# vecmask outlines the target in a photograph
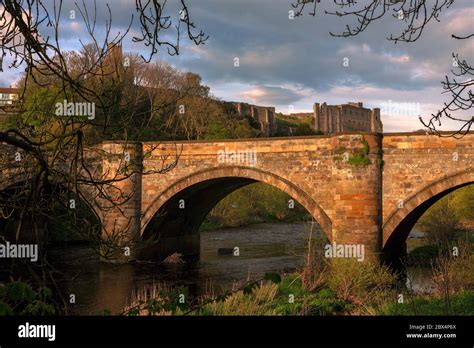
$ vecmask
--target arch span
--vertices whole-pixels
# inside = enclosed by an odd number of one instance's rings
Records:
[[[405,200],[402,208],[394,210],[383,225],[383,251],[389,258],[401,253],[405,245],[406,239],[416,223],[426,210],[444,196],[460,188],[474,183],[474,168],[468,170],[445,176],[438,180],[429,184],[409,197]]]
[[[210,211],[219,201],[232,192],[251,183],[260,182],[276,187],[289,195],[300,203],[316,220],[327,235],[331,240],[332,223],[329,217],[317,203],[306,193],[311,191],[303,187],[299,187],[280,176],[251,167],[229,166],[200,171],[180,179],[161,193],[157,197],[148,207],[145,211],[141,230],[142,238],[150,237],[151,230],[160,229],[161,226],[166,226],[167,236],[174,235],[188,236],[196,235],[202,222]],[[185,205],[184,209],[179,208],[180,199]]]

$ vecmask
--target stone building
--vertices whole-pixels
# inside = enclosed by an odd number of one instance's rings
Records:
[[[325,134],[331,134],[343,132],[362,131],[377,133],[383,133],[383,126],[381,120],[379,108],[370,109],[364,108],[362,102],[348,102],[347,104],[335,105],[331,105],[315,103],[313,107],[314,119],[313,127],[315,131],[320,131]]]
[[[276,131],[275,107],[270,107],[258,106],[245,103],[238,102],[234,102],[233,104],[236,110],[239,115],[249,117],[256,121],[260,125],[260,129],[265,136],[272,136]]]

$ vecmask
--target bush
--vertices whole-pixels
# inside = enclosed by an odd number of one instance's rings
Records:
[[[474,255],[471,254],[470,245],[461,242],[457,243],[458,255],[454,256],[451,251],[449,252],[440,252],[437,260],[432,270],[432,277],[433,281],[437,287],[438,293],[444,295],[448,303],[450,295],[466,290],[474,290]]]
[[[274,308],[274,300],[278,290],[278,284],[265,284],[255,289],[250,294],[244,294],[244,290],[233,294],[221,302],[213,302],[202,307],[199,313],[201,315],[214,315],[218,316],[233,315],[273,315],[277,314]]]
[[[297,126],[295,131],[293,135],[298,136],[302,136],[317,135],[318,133],[313,130],[310,126],[309,124],[302,123]]]
[[[56,313],[55,307],[52,303],[53,292],[48,288],[40,288],[37,292],[33,290],[29,284],[19,281],[15,281],[0,287],[0,316],[11,315],[52,315]]]
[[[276,300],[277,305],[275,309],[275,314],[286,315],[330,315],[341,314],[350,308],[350,304],[344,300],[338,299],[335,292],[326,287],[314,292],[305,290],[302,285],[300,278],[294,275],[283,277],[283,279],[278,290],[278,296]],[[289,296],[294,295],[294,303],[289,303]]]
[[[424,245],[426,246],[421,246],[414,249],[408,254],[407,261],[407,265],[425,266],[429,266],[437,257],[440,251],[440,247],[436,245]]]
[[[369,156],[370,149],[368,143],[365,139],[366,138],[362,138],[361,142],[363,145],[363,149],[357,149],[352,156],[349,157],[348,162],[349,164],[357,166],[366,166],[370,164],[371,164],[371,162],[368,156]]]
[[[377,305],[383,302],[389,297],[393,297],[392,290],[397,281],[396,276],[390,272],[388,268],[372,262],[359,262],[353,259],[333,259],[330,266],[330,271],[327,283],[328,287],[337,294],[340,299],[361,305],[370,304]]]

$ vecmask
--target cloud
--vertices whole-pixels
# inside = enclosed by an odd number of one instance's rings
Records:
[[[240,94],[244,101],[249,101],[253,103],[262,104],[273,105],[280,104],[291,104],[301,99],[302,99],[302,95],[290,89],[280,87],[266,86],[258,86],[242,92]]]
[[[474,40],[453,40],[451,34],[463,35],[474,32],[473,9],[471,2],[456,2],[439,16],[441,23],[433,21],[427,25],[421,37],[414,43],[394,43],[385,39],[391,35],[399,35],[405,23],[389,16],[373,22],[361,35],[349,38],[330,37],[329,32],[338,33],[345,30],[346,24],[354,24],[354,18],[325,15],[323,11],[335,5],[330,1],[321,3],[321,12],[314,17],[308,15],[295,19],[289,19],[288,12],[291,8],[289,0],[200,0],[198,4],[193,1],[188,2],[191,18],[195,26],[211,36],[204,46],[196,46],[185,37],[181,38],[181,55],[172,57],[167,55],[166,48],[161,47],[157,57],[180,69],[198,73],[216,96],[226,100],[242,100],[258,104],[274,105],[283,112],[287,111],[288,105],[293,104],[296,111],[311,110],[313,101],[335,104],[350,101],[362,101],[370,107],[378,107],[389,100],[404,103],[420,103],[423,115],[435,111],[443,99],[440,82],[452,69],[452,52],[459,53],[461,59],[471,59]],[[123,31],[129,23],[131,15],[135,8],[135,0],[108,0],[111,5],[113,32]],[[76,21],[60,28],[66,49],[80,48],[79,39],[89,42],[78,15]],[[393,115],[387,115],[387,127],[404,129],[408,127],[420,128],[416,120],[400,119]],[[97,3],[98,15],[97,34],[103,35],[107,9],[104,2]],[[140,43],[133,43],[130,35],[124,42],[124,49],[147,55],[147,49]],[[15,79],[15,73],[6,71],[0,75],[0,83],[8,85]],[[179,2],[168,2],[166,13],[174,16],[178,11]],[[73,0],[64,0],[64,14],[75,8]],[[140,34],[136,15],[130,33]],[[164,37],[174,41],[173,31],[168,31]],[[349,57],[349,66],[345,67],[342,60]],[[86,0],[86,4],[92,9],[93,0]],[[234,58],[239,58],[239,67],[234,66]]]

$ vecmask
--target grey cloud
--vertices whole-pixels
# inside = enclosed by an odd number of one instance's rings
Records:
[[[456,2],[449,11],[441,15],[441,23],[430,23],[422,37],[414,44],[395,44],[386,40],[390,33],[399,33],[402,22],[388,18],[373,22],[365,32],[354,38],[333,38],[328,32],[340,32],[351,19],[320,14],[315,17],[307,16],[292,20],[288,18],[291,0],[201,0],[188,2],[192,20],[211,37],[206,44],[197,48],[183,37],[181,43],[183,50],[179,57],[169,57],[163,47],[158,57],[181,69],[193,71],[200,74],[209,85],[231,82],[252,85],[280,86],[285,84],[306,87],[319,92],[341,85],[351,86],[368,85],[404,90],[420,90],[429,86],[438,85],[443,76],[437,74],[451,69],[451,52],[458,51],[466,52],[466,43],[451,39],[445,27],[452,17],[468,8],[469,4]],[[126,28],[135,9],[135,0],[109,1],[112,13],[114,30]],[[79,47],[78,37],[84,38],[84,32],[77,33],[70,25],[64,25],[61,34],[68,48]],[[107,14],[106,1],[98,1],[98,33],[103,32],[103,22]],[[147,55],[143,45],[132,43],[129,36],[124,44],[126,48]],[[168,1],[168,14],[177,13],[179,2]],[[398,63],[388,58],[405,56],[411,57],[408,63]],[[74,0],[65,0],[64,13],[74,8]],[[342,66],[342,59],[347,56],[350,60],[350,65],[347,69]],[[133,32],[139,32],[136,16],[132,28]],[[240,60],[240,67],[234,68],[233,61],[237,56]],[[435,72],[431,74],[423,73],[428,67]],[[86,4],[92,9],[92,0],[86,0]],[[333,1],[328,1],[323,4],[328,7]]]
[[[240,96],[248,100],[249,99],[253,102],[260,104],[273,105],[280,104],[290,104],[298,101],[302,99],[302,95],[296,92],[286,88],[270,86],[257,86],[250,89],[240,93]]]
[[[449,72],[451,51],[459,50],[461,44],[450,38],[450,33],[444,32],[442,24],[431,23],[418,43],[410,44],[396,44],[386,40],[390,33],[397,33],[400,29],[399,22],[388,20],[374,22],[367,30],[359,36],[348,39],[330,37],[328,32],[342,30],[346,22],[333,16],[305,17],[293,20],[288,19],[288,1],[222,1],[218,2],[209,0],[200,2],[201,6],[195,8],[196,23],[203,23],[204,28],[211,36],[209,44],[203,47],[207,54],[199,59],[178,59],[178,65],[202,74],[207,81],[220,82],[227,80],[251,84],[266,84],[291,83],[305,86],[320,91],[342,84],[353,86],[367,84],[405,90],[418,90],[438,83],[442,76],[420,73],[424,65],[429,64],[441,71]],[[342,54],[349,45],[360,48],[349,55]],[[241,65],[238,69],[233,68],[233,57],[240,57]],[[342,60],[346,55],[350,60],[350,68],[343,68]],[[408,63],[397,62],[395,59],[405,55],[410,58]],[[371,48],[366,52],[360,49],[364,44]],[[248,60],[249,56],[259,58],[254,60]]]

